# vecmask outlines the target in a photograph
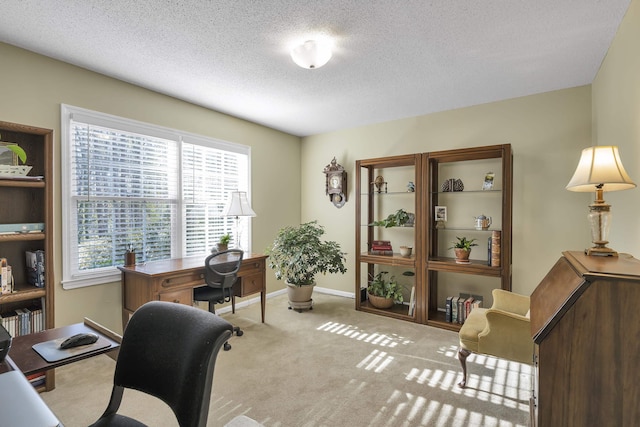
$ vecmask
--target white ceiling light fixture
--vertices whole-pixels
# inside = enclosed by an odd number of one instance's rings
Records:
[[[332,44],[326,40],[308,40],[303,43],[293,47],[291,51],[291,56],[294,62],[300,67],[308,69],[316,69],[321,67],[329,61],[332,55]]]

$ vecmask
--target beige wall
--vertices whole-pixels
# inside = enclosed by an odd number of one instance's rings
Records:
[[[349,271],[345,276],[325,276],[319,278],[319,285],[354,293],[355,197],[353,183],[355,160],[375,157],[506,143],[511,143],[514,155],[513,248],[513,291],[529,295],[564,250],[581,250],[589,245],[589,232],[586,215],[589,198],[586,194],[568,192],[565,188],[575,169],[582,148],[591,143],[591,87],[584,86],[418,117],[400,120],[304,138],[302,152],[302,219],[306,221],[316,219],[327,227],[328,235],[340,243],[348,253]],[[342,209],[335,208],[324,194],[324,177],[321,170],[334,157],[347,169],[350,177],[349,200]]]
[[[80,321],[87,316],[115,330],[121,330],[120,317],[121,298],[120,283],[116,283],[72,290],[63,290],[61,286],[62,268],[60,181],[60,104],[63,103],[195,133],[251,146],[252,154],[252,205],[258,216],[253,219],[253,250],[262,253],[281,225],[298,223],[300,219],[300,138],[199,107],[76,67],[0,43],[2,101],[0,105],[0,120],[54,129],[54,169],[55,267],[55,288],[56,326]],[[268,274],[268,291],[282,288],[282,284]]]
[[[593,83],[593,132],[594,144],[603,145],[618,145],[623,163],[627,171],[636,184],[640,184],[640,54],[640,0],[633,0],[602,65]],[[636,258],[640,258],[640,216],[637,211],[640,204],[640,189],[636,188],[632,190],[609,193],[605,193],[605,200],[612,205],[613,219],[609,246],[619,251],[633,254]]]
[[[57,325],[75,322],[87,315],[114,329],[119,328],[121,294],[118,283],[67,291],[61,289],[61,241],[59,105],[65,103],[252,146],[252,180],[253,206],[258,214],[253,223],[253,248],[261,253],[281,226],[316,219],[327,228],[327,238],[339,241],[348,254],[348,274],[318,277],[319,285],[348,293],[354,291],[354,230],[355,220],[353,183],[355,159],[511,142],[514,156],[513,291],[529,295],[563,250],[579,250],[590,245],[586,213],[592,195],[568,192],[564,188],[575,168],[581,149],[594,143],[619,145],[626,168],[636,183],[640,178],[640,59],[636,52],[640,37],[640,0],[633,1],[593,85],[541,94],[467,108],[324,134],[301,139],[202,108],[0,43],[2,95],[0,116],[2,120],[55,129],[55,163],[56,315]],[[610,246],[622,251],[640,255],[640,219],[634,210],[638,205],[639,189],[605,195],[615,211]],[[349,200],[342,209],[335,208],[325,195],[323,168],[334,157],[349,170]],[[268,291],[283,288],[268,270]]]

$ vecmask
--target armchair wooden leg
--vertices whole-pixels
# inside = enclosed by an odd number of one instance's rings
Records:
[[[471,352],[467,350],[460,347],[458,353],[458,358],[460,362],[462,369],[463,373],[463,377],[462,380],[457,384],[461,388],[465,388],[466,386],[467,374],[467,368],[466,361],[467,357],[471,354]]]

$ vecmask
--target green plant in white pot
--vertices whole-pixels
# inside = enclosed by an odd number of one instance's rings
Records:
[[[312,309],[311,295],[315,284],[315,278],[318,273],[340,273],[344,274],[347,270],[345,266],[345,254],[337,242],[322,240],[324,233],[324,228],[315,221],[293,226],[288,226],[280,229],[271,246],[267,248],[268,266],[275,271],[276,280],[283,280],[288,284],[289,300],[289,308],[301,309],[305,308]]]

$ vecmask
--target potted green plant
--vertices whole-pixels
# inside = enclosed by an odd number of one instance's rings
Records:
[[[386,271],[380,271],[372,279],[367,288],[368,298],[371,305],[377,308],[386,309],[392,307],[395,302],[403,302],[402,286],[396,281],[394,275],[387,279],[385,276],[389,273]]]
[[[395,213],[388,215],[385,219],[374,221],[371,225],[377,226],[381,226],[387,228],[394,227],[409,226],[413,226],[413,224],[415,217],[413,214],[407,212],[403,209],[398,209]]]
[[[271,246],[266,249],[266,255],[268,255],[268,266],[275,271],[276,280],[284,280],[288,286],[289,300],[289,308],[299,309],[312,307],[311,295],[315,284],[315,276],[319,273],[340,273],[344,274],[347,270],[345,266],[345,254],[337,242],[321,240],[325,229],[315,221],[293,226],[288,226],[279,230]]]
[[[0,165],[0,174],[7,175],[23,176],[28,174],[28,172],[33,168],[30,166],[26,166],[27,155],[24,149],[16,143],[10,142],[3,142],[0,146],[0,154],[10,151],[23,165],[18,165],[17,163],[11,164],[4,164]]]
[[[471,250],[473,246],[479,246],[475,243],[476,239],[468,239],[465,237],[456,237],[457,240],[453,242],[453,246],[448,249],[454,249],[457,264],[458,263],[469,263],[469,257]]]
[[[219,252],[228,250],[228,246],[230,242],[231,236],[229,233],[226,233],[221,236],[217,245],[218,250]]]

